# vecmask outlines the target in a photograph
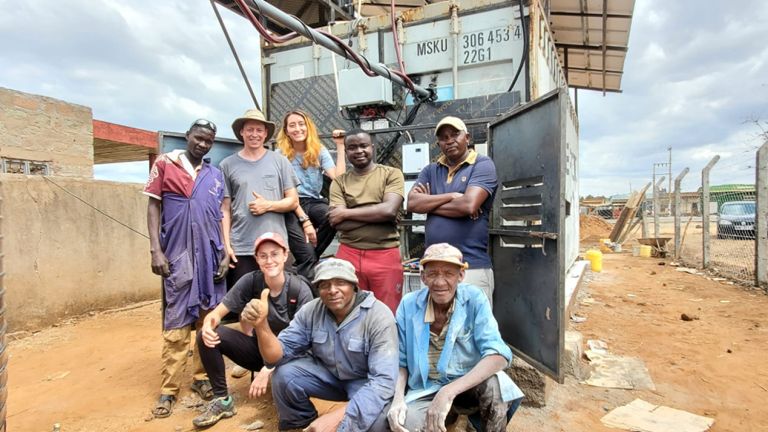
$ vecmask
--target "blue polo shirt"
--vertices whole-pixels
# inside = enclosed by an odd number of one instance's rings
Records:
[[[436,163],[430,164],[421,171],[417,182],[421,184],[430,183],[431,194],[464,193],[470,185],[480,187],[488,192],[489,196],[481,205],[482,212],[476,221],[469,217],[455,218],[448,218],[431,213],[427,215],[425,234],[426,247],[436,243],[446,242],[456,247],[462,252],[464,260],[469,264],[469,269],[492,268],[492,262],[487,252],[489,237],[489,217],[498,182],[495,165],[492,160],[471,150],[466,160],[460,165],[452,170],[447,166],[445,155],[441,156]]]

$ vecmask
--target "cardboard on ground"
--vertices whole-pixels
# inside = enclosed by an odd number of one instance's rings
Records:
[[[701,416],[663,406],[657,406],[637,398],[629,404],[618,408],[604,416],[601,421],[605,426],[640,432],[702,432],[708,430],[714,423],[714,419]]]

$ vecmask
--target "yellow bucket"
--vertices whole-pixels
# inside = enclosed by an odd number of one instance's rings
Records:
[[[652,249],[651,246],[643,245],[640,248],[640,255],[641,257],[650,258]]]
[[[603,252],[611,252],[611,249],[605,244],[610,242],[610,239],[600,239],[599,243],[600,245],[600,250]]]
[[[602,252],[595,250],[588,250],[586,253],[586,259],[590,261],[592,271],[597,272],[602,272]]]

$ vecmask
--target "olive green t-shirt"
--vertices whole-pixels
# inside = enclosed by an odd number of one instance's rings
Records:
[[[335,179],[330,187],[330,206],[342,204],[350,209],[369,206],[382,203],[385,193],[395,193],[404,198],[404,176],[400,170],[379,164],[373,171],[364,175],[357,175],[352,171],[348,171]],[[370,223],[348,232],[342,232],[339,239],[340,243],[359,249],[368,250],[387,249],[400,246],[399,235],[395,224],[388,222],[382,223]]]

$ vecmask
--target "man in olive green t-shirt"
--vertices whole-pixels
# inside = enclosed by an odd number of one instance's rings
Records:
[[[353,129],[345,135],[346,155],[354,169],[338,177],[331,184],[329,222],[340,234],[340,246],[335,256],[354,264],[361,289],[373,292],[376,298],[384,303],[395,313],[401,297],[403,274],[399,244],[399,236],[396,225],[399,220],[399,211],[404,198],[404,178],[401,170],[373,163],[373,146],[370,135],[362,129]]]

